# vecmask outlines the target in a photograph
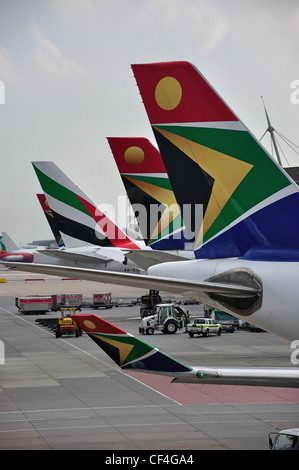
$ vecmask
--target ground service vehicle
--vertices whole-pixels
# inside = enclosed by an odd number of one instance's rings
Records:
[[[211,334],[215,334],[220,335],[221,333],[221,324],[212,319],[209,319],[201,317],[195,317],[192,322],[187,325],[186,332],[190,335],[188,336],[192,337],[196,334],[204,336],[208,336]]]
[[[239,328],[239,319],[227,313],[220,310],[215,309],[212,314],[212,320],[213,318],[216,322],[221,324],[221,327],[222,331],[227,331],[232,333],[237,329]]]
[[[163,332],[165,334],[174,334],[178,329],[182,327],[182,321],[181,317],[179,313],[176,309],[174,304],[157,304],[155,307],[154,314],[146,317],[143,317],[141,321],[141,325],[139,328],[139,332],[143,334],[153,334],[155,330]]]
[[[162,299],[160,295],[159,296],[159,291],[155,290],[149,290],[149,294],[141,296],[140,305],[140,314],[141,318],[148,316],[153,314],[156,305],[161,303]]]
[[[15,304],[18,308],[18,311],[26,314],[35,313],[33,314],[44,313],[50,311],[52,304],[52,299],[51,295],[41,296],[35,296],[15,297]]]
[[[71,317],[71,315],[75,315],[76,311],[76,307],[68,307],[66,308],[62,308],[61,311],[61,317],[58,319],[57,326],[55,333],[56,338],[58,338],[62,336],[63,335],[68,335],[75,334],[76,338],[82,335],[82,331],[80,327],[78,327]]]
[[[92,308],[96,309],[100,308],[104,308],[109,309],[113,307],[111,300],[111,293],[109,292],[105,293],[103,293],[93,294],[93,303]]]
[[[278,434],[274,433],[269,433],[269,448],[272,450],[299,450],[299,428],[295,429],[288,429],[280,431]],[[270,437],[275,434],[274,438]]]

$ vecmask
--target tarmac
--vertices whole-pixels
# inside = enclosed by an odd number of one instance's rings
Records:
[[[161,451],[171,454],[180,452],[187,457],[200,450],[268,450],[268,433],[299,426],[299,389],[190,384],[172,384],[169,378],[141,373],[124,373],[85,333],[81,337],[67,336],[57,339],[52,330],[35,321],[42,316],[20,314],[15,304],[15,296],[35,294],[82,293],[84,298],[91,298],[93,292],[111,292],[114,299],[135,299],[146,292],[106,284],[33,275],[14,271],[0,271],[0,335],[5,351],[4,364],[0,364],[0,450],[101,450],[106,454],[116,456],[127,450],[129,456],[144,450],[154,457]],[[164,335],[158,332],[151,336],[141,337],[138,332],[140,319],[138,305],[130,307],[121,306],[106,310],[83,309],[105,319],[190,365],[271,366],[290,366],[291,351],[289,342],[267,332],[251,332],[243,330],[218,336],[189,338],[181,329],[174,335]],[[201,305],[186,305],[192,317],[201,312]],[[42,317],[59,316],[54,311]]]

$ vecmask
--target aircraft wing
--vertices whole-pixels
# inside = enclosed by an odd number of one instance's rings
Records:
[[[66,251],[64,251],[57,249],[46,249],[42,254],[52,256],[72,261],[79,261],[88,263],[101,263],[105,264],[109,259],[107,258],[101,257],[94,255],[95,256],[78,253]]]
[[[247,297],[252,297],[258,295],[258,288],[229,283],[188,281],[183,279],[177,279],[146,275],[114,272],[94,269],[32,263],[5,263],[0,263],[22,271],[59,276],[65,276],[85,280],[126,286],[130,287],[160,290],[188,296],[193,293],[192,297],[205,302],[207,294],[218,294],[242,298]]]
[[[123,250],[116,248],[101,248],[103,247],[95,249],[89,253],[80,252],[79,250],[65,248],[61,249],[57,248],[47,249],[43,252],[43,254],[60,258],[73,261],[78,261],[94,263],[105,263],[108,261],[115,261],[119,263],[123,263],[127,258],[132,259],[127,255],[131,253],[127,250]],[[151,261],[147,264],[150,266],[158,262]],[[144,250],[144,252],[150,252],[153,250]],[[146,257],[145,253],[143,257]]]
[[[294,368],[230,367],[194,367],[188,366],[176,360],[152,346],[147,344],[130,334],[95,315],[85,314],[76,314],[72,318],[81,329],[88,334],[90,338],[110,356],[122,370],[132,370],[173,377],[173,382],[182,383],[193,383],[227,385],[244,385],[299,388],[299,368]]]

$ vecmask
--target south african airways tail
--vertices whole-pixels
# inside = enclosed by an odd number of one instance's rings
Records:
[[[157,250],[193,250],[193,244],[190,240],[184,226],[179,205],[177,203],[160,153],[151,143],[148,139],[141,137],[108,137],[108,142],[121,177],[140,229],[146,244]]]
[[[235,257],[258,260],[290,260],[298,259],[299,222],[298,218],[299,194],[298,187],[287,174],[272,158],[250,132],[244,124],[217,93],[194,65],[188,62],[166,62],[150,64],[138,64],[132,66],[136,81],[177,201],[181,208],[202,204],[202,219],[197,224],[195,231],[195,253],[197,258],[226,258]],[[182,211],[184,223],[190,235],[190,224]]]

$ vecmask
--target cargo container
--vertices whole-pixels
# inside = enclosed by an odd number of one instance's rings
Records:
[[[70,307],[74,307],[79,310],[82,306],[82,302],[83,298],[82,294],[53,294],[52,297],[53,300],[52,309],[54,311],[60,310],[61,308]]]
[[[43,296],[42,295],[38,296],[32,296],[18,297],[15,299],[15,303],[18,308],[18,311],[25,314],[36,313],[34,314],[41,313],[45,313],[51,310],[52,305],[53,301],[51,295],[47,295]]]
[[[93,294],[93,303],[92,308],[96,309],[101,308],[112,308],[111,293],[109,292],[105,293],[103,293]]]

